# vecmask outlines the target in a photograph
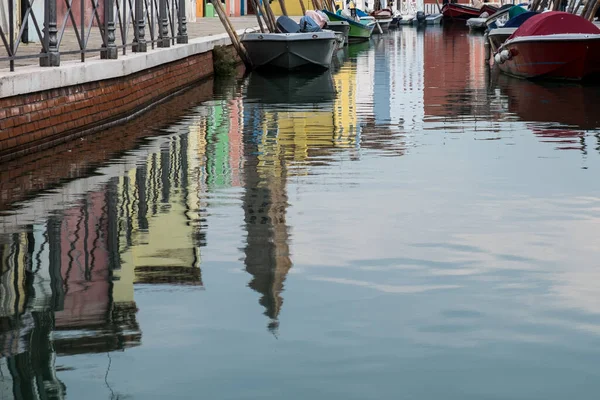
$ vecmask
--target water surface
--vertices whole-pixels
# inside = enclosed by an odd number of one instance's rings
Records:
[[[484,69],[482,39],[461,29],[408,28],[347,49],[329,73],[298,77],[267,77],[256,74],[223,82],[204,82],[126,125],[0,166],[0,399],[140,399],[191,398],[230,399],[534,399],[595,398],[600,390],[600,298],[597,238],[600,232],[600,140],[599,87],[568,84],[543,84],[512,79]]]

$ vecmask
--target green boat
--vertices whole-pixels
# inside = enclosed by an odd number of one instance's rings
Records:
[[[355,43],[367,41],[370,39],[372,33],[376,23],[370,23],[368,24],[356,21],[352,19],[324,10],[323,11],[331,21],[345,21],[350,25],[350,29],[348,37],[349,43]]]

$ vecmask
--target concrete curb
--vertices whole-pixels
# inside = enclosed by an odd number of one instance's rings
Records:
[[[14,72],[0,73],[0,98],[4,98],[54,89],[92,82],[124,77],[150,68],[180,60],[196,54],[206,53],[219,45],[230,45],[231,41],[227,33],[191,39],[188,44],[175,45],[171,47],[151,50],[146,53],[131,53],[124,56],[120,55],[117,60],[102,60],[98,57],[92,58],[83,63],[76,61],[69,61],[58,67],[49,68],[41,67],[23,67]],[[237,31],[238,35],[248,32],[255,32],[258,28],[242,29]]]

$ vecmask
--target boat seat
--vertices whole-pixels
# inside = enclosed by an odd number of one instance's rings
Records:
[[[301,29],[300,25],[290,18],[286,16],[280,16],[276,21],[278,29],[283,33],[297,33],[301,31]]]

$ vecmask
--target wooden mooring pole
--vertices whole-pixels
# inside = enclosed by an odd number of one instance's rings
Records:
[[[221,0],[217,0],[213,2],[214,8],[217,13],[235,48],[238,54],[246,66],[248,68],[252,68],[252,64],[244,46],[241,42],[227,15],[226,15],[221,3]]]

